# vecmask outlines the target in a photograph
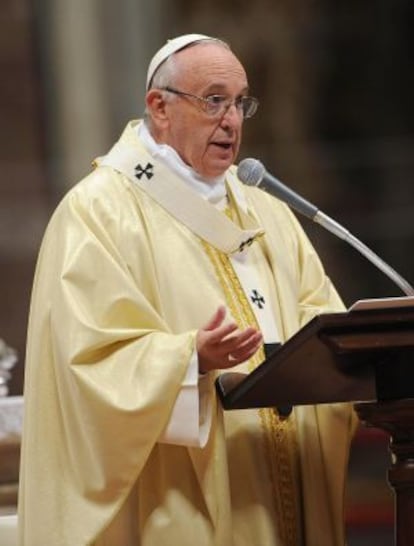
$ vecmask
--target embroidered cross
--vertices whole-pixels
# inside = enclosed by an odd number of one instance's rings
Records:
[[[245,248],[250,246],[254,241],[254,237],[251,237],[245,241],[243,241],[240,245],[238,249],[239,252],[242,252]]]
[[[153,176],[154,175],[153,170],[153,166],[151,163],[147,163],[147,164],[144,169],[139,163],[135,168],[135,175],[139,180],[145,173],[145,175],[149,181]]]
[[[263,309],[265,304],[265,299],[260,295],[256,289],[254,289],[253,291],[252,289],[252,293],[250,296],[251,301],[260,309]]]

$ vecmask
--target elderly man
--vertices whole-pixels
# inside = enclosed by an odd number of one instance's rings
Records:
[[[272,409],[223,412],[215,394],[214,382],[220,369],[251,370],[264,359],[264,345],[283,342],[317,313],[343,308],[314,251],[292,214],[283,204],[259,190],[241,186],[233,166],[240,144],[243,122],[256,112],[258,101],[250,96],[246,71],[225,43],[202,35],[185,35],[168,42],[154,57],[148,69],[145,122],[130,122],[117,145],[96,163],[96,169],[68,193],[57,208],[45,234],[35,279],[29,329],[19,515],[22,545],[29,546],[176,546],[338,546],[344,544],[343,515],[343,490],[352,423],[351,408],[344,406],[298,407],[285,419]]]

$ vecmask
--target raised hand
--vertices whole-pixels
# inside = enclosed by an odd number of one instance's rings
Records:
[[[208,323],[197,332],[196,341],[196,346],[199,362],[199,372],[204,373],[214,369],[225,369],[236,365],[249,359],[260,347],[263,341],[261,333],[251,326],[240,332],[236,323],[223,324],[226,313],[226,307],[220,306],[211,318]]]

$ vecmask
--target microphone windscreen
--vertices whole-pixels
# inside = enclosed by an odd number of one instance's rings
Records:
[[[256,159],[250,158],[246,158],[240,162],[237,171],[237,175],[240,180],[247,185],[252,186],[258,186],[262,180],[265,173],[265,168],[261,162]]]

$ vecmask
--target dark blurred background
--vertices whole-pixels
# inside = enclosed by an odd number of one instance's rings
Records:
[[[410,0],[330,0],[175,0],[119,0],[3,0],[0,12],[1,120],[0,173],[0,337],[19,352],[19,363],[11,384],[11,394],[22,393],[26,328],[31,286],[37,252],[46,223],[56,203],[67,190],[90,170],[91,159],[106,152],[129,119],[142,115],[146,67],[154,52],[170,37],[189,32],[200,32],[224,38],[244,63],[249,75],[252,92],[262,103],[257,116],[246,123],[242,155],[261,159],[269,170],[343,224],[410,281],[414,283],[414,257],[411,250],[414,240],[414,196],[411,185],[414,171],[414,83],[412,62],[414,50],[414,3]],[[348,510],[349,546],[392,544],[392,497],[385,483],[385,469],[389,462],[385,436],[365,430],[357,435],[351,460]],[[399,296],[402,291],[350,247],[306,220],[301,219],[347,305],[360,298]]]

